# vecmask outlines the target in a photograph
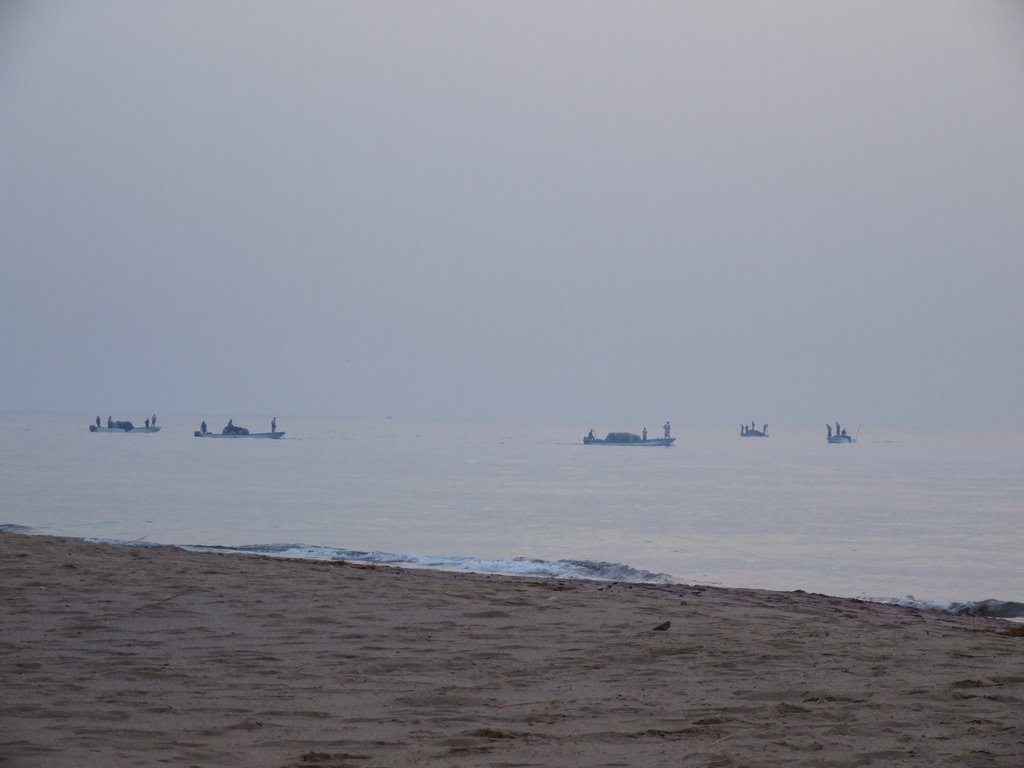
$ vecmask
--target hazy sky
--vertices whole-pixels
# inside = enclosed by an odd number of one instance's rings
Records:
[[[0,409],[122,415],[235,413],[585,422],[602,430],[674,423],[825,423],[980,426],[1024,423],[1024,3],[979,1],[709,2],[420,2],[1,1],[0,15]]]

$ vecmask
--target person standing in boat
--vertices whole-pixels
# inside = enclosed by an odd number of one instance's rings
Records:
[[[107,424],[107,428],[109,429],[113,428],[113,422],[112,417],[108,416]]]
[[[827,438],[831,439],[832,435],[832,428],[830,424],[826,424],[827,432]]]
[[[669,438],[670,434],[671,426],[669,421],[666,421],[663,426],[664,434],[664,438]]]
[[[156,426],[156,416],[157,415],[153,414],[150,420],[151,426]]]
[[[645,443],[646,442],[648,438],[648,434],[647,429],[645,426],[642,431],[642,439]]]
[[[207,432],[207,425],[204,419],[201,423],[200,432],[205,435]]]
[[[101,419],[99,415],[97,415],[96,420],[96,427],[99,428],[101,427]]]
[[[150,426],[150,419],[148,418],[146,419],[145,420],[145,427],[148,429]]]
[[[272,417],[271,428],[271,432],[276,432],[276,417]]]

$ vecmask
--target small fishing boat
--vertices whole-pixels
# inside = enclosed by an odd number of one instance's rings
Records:
[[[136,427],[129,421],[112,421],[107,423],[111,426],[104,427],[94,424],[89,425],[89,431],[96,433],[100,432],[123,433],[127,432],[138,433],[152,433],[159,432],[161,427],[156,425]]]
[[[638,435],[626,432],[616,432],[608,433],[605,439],[595,438],[592,432],[583,438],[583,443],[587,445],[616,445],[639,446],[670,446],[675,442],[675,437],[661,438],[651,438],[645,439]]]
[[[839,422],[836,422],[834,432],[831,425],[826,425],[827,434],[826,439],[829,444],[851,444],[856,442],[856,436],[847,435],[846,429],[841,426]],[[860,427],[857,430],[857,435],[859,435]]]
[[[768,437],[767,429],[768,425],[766,424],[759,430],[755,428],[754,422],[752,422],[751,426],[741,425],[740,437]]]
[[[194,437],[209,438],[245,438],[280,439],[286,432],[276,430],[276,416],[271,422],[271,432],[252,433],[246,428],[234,424],[232,418],[220,433],[209,432],[205,421],[202,422],[200,429],[194,432]]]

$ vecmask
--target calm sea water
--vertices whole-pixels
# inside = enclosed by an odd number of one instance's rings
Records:
[[[878,599],[910,597],[939,604],[990,599],[1024,602],[1024,436],[1020,432],[899,430],[864,426],[855,445],[828,445],[821,428],[772,426],[769,439],[739,438],[737,426],[674,428],[677,442],[672,448],[583,446],[585,431],[640,430],[644,424],[462,424],[394,421],[321,423],[278,418],[283,440],[200,440],[193,437],[199,418],[161,417],[159,434],[90,434],[90,416],[5,415],[0,432],[0,528],[104,540],[237,548],[310,557],[340,557],[503,572],[644,579],[663,577],[690,583],[810,591]],[[235,422],[257,431],[269,429],[269,419],[235,415]],[[225,419],[206,419],[218,431]]]

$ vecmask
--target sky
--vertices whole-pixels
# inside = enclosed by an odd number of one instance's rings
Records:
[[[4,0],[0,4],[0,411],[52,411],[129,418],[150,412],[509,421],[574,421],[608,430],[663,423],[856,423],[897,426],[1024,427],[1024,3],[1007,0],[607,2],[580,1],[176,2]]]

